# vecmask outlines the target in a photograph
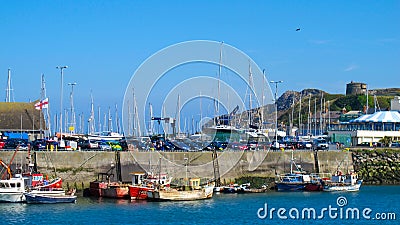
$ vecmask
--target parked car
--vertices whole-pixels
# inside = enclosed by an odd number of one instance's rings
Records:
[[[226,147],[227,149],[228,144],[227,142],[215,141],[211,142],[202,150],[209,151],[213,151],[214,149],[217,150],[221,150],[221,151],[225,149]]]
[[[395,148],[399,148],[400,147],[400,143],[399,142],[396,142],[392,143],[391,147]]]
[[[0,141],[0,149],[3,149],[5,145],[5,141],[1,140]]]
[[[227,146],[228,149],[237,150],[248,150],[248,146],[245,144],[237,142],[231,142],[233,143],[229,143]]]
[[[328,149],[329,146],[326,140],[321,138],[322,139],[314,139],[313,142],[313,149],[316,150],[324,150]]]
[[[271,149],[274,150],[284,149],[286,148],[286,144],[282,142],[279,142],[279,140],[277,144],[274,140],[271,144]]]
[[[175,140],[170,142],[174,145],[174,150],[189,151],[191,150],[189,146],[183,142],[182,142]]]
[[[32,142],[32,148],[37,151],[46,149],[46,140],[42,139],[38,139]]]
[[[363,142],[358,144],[357,145],[357,146],[370,147],[372,147],[372,143],[368,142]]]
[[[111,151],[112,149],[112,147],[110,145],[103,141],[98,141],[97,144],[98,144],[98,148],[103,151]]]
[[[247,144],[248,149],[250,150],[254,150],[258,148],[258,142],[254,141],[249,141]]]
[[[299,142],[297,143],[298,149],[312,149],[313,145],[312,142],[306,141],[302,141],[304,142]]]
[[[98,149],[99,147],[98,143],[94,140],[82,140],[78,142],[78,147],[81,147],[81,149]]]

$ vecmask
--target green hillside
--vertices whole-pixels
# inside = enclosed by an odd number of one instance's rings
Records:
[[[307,121],[309,110],[309,104],[310,106],[311,115],[315,113],[315,107],[318,115],[321,110],[321,103],[322,105],[322,111],[341,111],[344,107],[348,111],[364,111],[367,103],[367,97],[364,95],[351,95],[347,96],[339,94],[331,94],[320,91],[324,94],[312,95],[302,97],[301,104],[301,111],[300,115],[302,119],[303,123]],[[295,101],[294,105],[292,99],[289,103],[290,106],[285,109],[280,111],[278,120],[282,121],[285,124],[289,124],[290,119],[293,114],[293,121],[294,125],[299,123],[299,119],[300,101]],[[387,110],[390,106],[390,102],[393,98],[393,96],[368,96],[368,105],[370,109],[374,109],[375,107],[382,110]],[[294,99],[298,99],[295,96]],[[285,101],[283,98],[281,101]],[[293,99],[293,97],[288,98]]]

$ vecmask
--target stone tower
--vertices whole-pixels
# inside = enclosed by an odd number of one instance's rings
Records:
[[[346,85],[346,95],[355,95],[366,94],[367,89],[367,85],[364,83],[359,83],[351,81],[351,82]]]

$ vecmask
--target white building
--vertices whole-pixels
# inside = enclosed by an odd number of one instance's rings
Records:
[[[346,146],[355,146],[363,142],[379,142],[382,138],[387,137],[391,137],[393,141],[400,142],[400,113],[396,111],[381,111],[373,114],[367,114],[359,117],[359,118],[352,120],[348,123],[343,124],[331,130],[328,134],[333,142],[338,142],[342,143]]]
[[[389,108],[393,111],[400,111],[400,98],[399,96],[395,96],[394,99],[391,100],[391,108]]]

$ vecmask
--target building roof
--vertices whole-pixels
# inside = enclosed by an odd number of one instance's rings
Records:
[[[42,129],[45,129],[45,123],[43,117],[43,115],[40,110],[36,110],[34,106],[35,102],[28,103],[18,102],[0,102],[0,131],[25,131],[40,130],[40,123],[42,123]]]
[[[356,122],[354,123],[361,122],[370,122],[395,123],[400,123],[400,113],[396,111],[380,111],[373,114],[362,115],[356,119],[349,121],[352,122]]]

